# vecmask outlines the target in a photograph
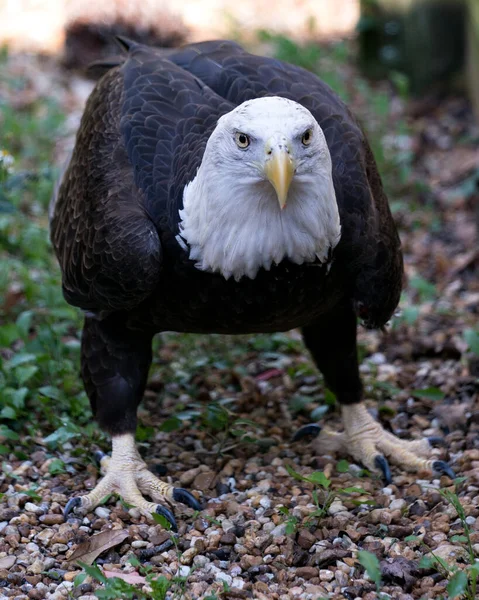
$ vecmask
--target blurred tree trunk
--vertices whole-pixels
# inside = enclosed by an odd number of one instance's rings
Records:
[[[407,75],[414,93],[422,93],[432,88],[447,87],[453,75],[462,69],[464,62],[466,0],[361,0],[361,17],[358,25],[360,49],[360,63],[367,75],[375,77],[383,77],[394,71],[399,71]],[[471,4],[477,4],[479,0],[470,0]]]
[[[477,120],[479,120],[479,0],[469,0],[468,8],[469,12],[467,22],[467,57],[468,79],[470,95],[474,108]],[[478,207],[478,220],[479,218],[479,205]],[[479,222],[478,227],[479,230]]]

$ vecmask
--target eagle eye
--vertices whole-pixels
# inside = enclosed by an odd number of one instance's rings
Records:
[[[310,145],[310,144],[312,140],[312,131],[311,129],[307,129],[303,134],[301,140],[303,145],[306,146]]]
[[[238,147],[242,149],[246,149],[250,144],[250,141],[249,136],[244,133],[240,132],[236,132],[235,137],[235,141]]]

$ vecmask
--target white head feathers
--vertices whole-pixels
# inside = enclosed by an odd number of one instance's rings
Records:
[[[293,101],[278,97],[266,97],[245,102],[229,113],[220,118],[207,144],[201,164],[195,177],[184,189],[184,208],[180,213],[180,235],[190,246],[190,257],[199,269],[220,273],[226,278],[233,277],[237,280],[244,276],[254,278],[260,268],[268,269],[286,258],[297,264],[326,259],[330,249],[335,247],[340,237],[340,222],[332,179],[330,154],[322,131],[310,111]],[[279,187],[284,191],[284,202],[278,202],[280,195]]]

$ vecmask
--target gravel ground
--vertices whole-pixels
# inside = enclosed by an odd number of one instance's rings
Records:
[[[410,177],[428,184],[430,205],[395,211],[403,238],[409,287],[403,302],[403,314],[386,334],[361,331],[362,369],[370,399],[370,408],[386,427],[401,437],[444,436],[446,445],[434,451],[449,462],[462,479],[454,486],[447,477],[430,479],[426,474],[406,474],[394,467],[392,485],[386,486],[345,457],[317,456],[308,440],[291,443],[292,432],[305,423],[324,398],[322,381],[298,342],[298,333],[281,336],[279,347],[269,352],[229,339],[225,345],[248,349],[237,353],[234,367],[218,363],[195,364],[193,385],[158,378],[161,369],[153,374],[140,415],[144,428],[154,427],[154,433],[140,448],[147,462],[171,482],[197,491],[206,508],[199,514],[177,508],[178,538],[113,498],[82,518],[73,515],[65,522],[61,512],[68,498],[92,488],[99,476],[96,466],[79,457],[70,441],[54,452],[41,436],[30,442],[28,455],[22,454],[22,440],[5,462],[0,484],[0,600],[92,598],[101,585],[89,576],[80,585],[73,582],[82,571],[75,560],[90,561],[95,541],[102,552],[96,562],[107,575],[116,574],[146,590],[142,567],[131,563],[132,554],[144,566],[172,581],[171,598],[342,599],[378,599],[376,586],[358,561],[358,550],[368,550],[380,560],[382,594],[398,600],[442,598],[449,578],[434,568],[419,568],[419,561],[432,553],[462,569],[469,559],[463,537],[464,523],[438,490],[455,490],[463,507],[474,554],[479,557],[479,446],[478,357],[468,351],[463,332],[477,323],[478,263],[472,193],[465,186],[479,163],[478,136],[465,101],[454,97],[431,109],[415,104],[411,133],[400,142],[415,156]],[[203,412],[212,400],[231,399],[235,419],[217,431],[190,420],[170,432],[158,431],[159,424],[176,414],[177,405],[196,402]],[[74,130],[88,84],[56,77],[55,81]],[[177,348],[183,341],[170,333],[157,351],[156,361],[172,370],[186,369],[189,359]],[[328,489],[291,476],[290,468],[304,476],[320,470],[329,482]],[[195,352],[222,353],[217,339],[199,341]],[[254,421],[241,424],[251,433],[251,441],[233,433],[242,418]],[[323,419],[333,428],[339,425],[338,413],[331,407]],[[61,458],[67,471],[52,475],[51,463]],[[407,108],[395,99],[395,118],[404,117]],[[434,282],[436,292],[429,294],[422,281]],[[68,144],[62,143],[57,154],[62,157]],[[24,492],[37,484],[34,497]],[[50,79],[43,65],[42,82]],[[358,491],[340,491],[354,486]],[[325,511],[318,517],[318,505]]]

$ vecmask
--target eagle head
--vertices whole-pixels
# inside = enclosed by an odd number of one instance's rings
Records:
[[[227,278],[232,276],[237,280],[244,276],[254,278],[260,268],[268,269],[286,259],[297,264],[326,261],[331,249],[338,243],[340,235],[339,215],[332,178],[331,156],[322,130],[310,111],[300,104],[282,97],[264,97],[245,102],[220,118],[206,145],[202,161],[195,178],[185,188],[179,228],[181,237],[187,244],[191,258],[199,269],[218,272]]]

